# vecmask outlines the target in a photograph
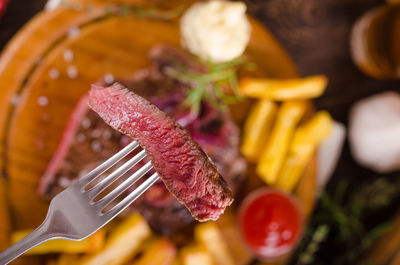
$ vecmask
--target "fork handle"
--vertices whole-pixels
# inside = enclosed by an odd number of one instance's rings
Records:
[[[36,246],[44,242],[54,238],[54,235],[48,233],[47,227],[43,223],[36,229],[31,233],[9,248],[0,254],[0,265],[4,265],[9,263],[24,253]]]

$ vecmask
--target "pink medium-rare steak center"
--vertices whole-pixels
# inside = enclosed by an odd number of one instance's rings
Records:
[[[95,111],[112,127],[133,138],[143,147],[150,158],[154,167],[169,190],[179,201],[185,205],[196,219],[200,221],[215,220],[224,212],[225,208],[231,204],[233,200],[231,191],[213,163],[186,131],[171,118],[145,99],[129,91],[121,85],[116,84],[106,88],[94,86],[89,95],[89,105]]]

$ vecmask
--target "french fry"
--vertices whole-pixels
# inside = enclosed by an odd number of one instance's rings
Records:
[[[181,261],[179,257],[177,256],[176,255],[172,262],[172,265],[181,265]]]
[[[313,153],[310,160],[307,165],[294,190],[294,194],[297,198],[299,202],[302,207],[305,220],[308,220],[314,208],[316,200],[317,194],[317,171],[316,173],[317,165],[317,160],[315,154]]]
[[[107,241],[104,248],[100,252],[83,257],[78,264],[83,265],[117,265],[124,264],[130,260],[137,252],[143,242],[151,236],[151,231],[145,220],[138,214],[133,214],[127,218],[118,226],[114,230]]]
[[[170,241],[165,238],[162,238],[155,241],[149,248],[145,250],[145,252],[141,258],[137,261],[130,265],[173,265],[173,261],[176,255],[176,247]]]
[[[307,164],[310,161],[313,154],[317,148],[319,143],[325,139],[328,138],[331,133],[333,121],[328,112],[324,111],[320,111],[308,122],[297,129],[294,135],[293,140],[289,148],[288,155],[284,163],[275,186],[285,190],[290,191],[295,187]]]
[[[206,222],[208,223],[203,223],[196,226],[195,231],[195,238],[198,242],[202,243],[204,247],[208,250],[212,257],[215,265],[235,265],[234,260],[231,254],[217,225],[213,222]]]
[[[306,101],[288,101],[283,103],[278,112],[275,124],[265,149],[264,149],[257,167],[257,173],[267,184],[271,185],[275,183],[287,152],[288,147],[296,126],[308,107],[309,103]]]
[[[277,79],[255,78],[243,78],[240,82],[240,91],[245,95],[250,97],[263,98],[273,100],[283,100],[304,99],[315,98],[322,95],[327,85],[327,78],[322,75],[317,75],[304,78],[292,79]]]
[[[78,255],[70,254],[62,254],[58,259],[55,264],[56,265],[68,265],[77,264],[78,260],[79,262],[79,257]]]
[[[276,113],[277,107],[276,103],[275,103],[270,100],[266,99],[262,99],[257,102],[252,108],[248,117],[245,122],[244,131],[243,142],[241,146],[241,152],[248,160],[253,162],[257,162],[267,141],[269,132],[274,118]]]
[[[26,255],[37,255],[55,253],[67,253],[71,254],[86,253],[94,253],[100,250],[104,246],[105,234],[104,230],[100,230],[88,238],[81,241],[72,241],[59,239],[48,241],[42,244],[37,246],[26,253]],[[13,232],[11,238],[13,245],[33,231],[32,230],[22,230]]]
[[[182,265],[214,265],[212,261],[212,257],[211,254],[203,247],[198,245],[196,246],[187,246],[182,248],[180,253],[181,261]]]
[[[216,222],[225,241],[229,250],[230,255],[232,255],[234,262],[235,260],[235,265],[249,265],[254,258],[254,253],[248,248],[243,240],[242,240],[240,232],[238,228],[238,220],[236,211],[232,208],[228,208],[220,218]]]

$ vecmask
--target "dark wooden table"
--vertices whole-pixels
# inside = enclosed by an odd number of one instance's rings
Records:
[[[321,109],[327,109],[333,116],[337,120],[347,124],[349,108],[355,101],[368,95],[386,90],[400,90],[400,82],[375,80],[366,76],[359,71],[353,63],[350,57],[349,44],[349,38],[351,27],[356,19],[367,10],[384,2],[380,0],[252,0],[246,0],[250,13],[259,19],[273,32],[290,54],[303,75],[324,74],[329,77],[329,86],[324,96],[316,100],[316,106]],[[7,42],[26,21],[43,8],[46,0],[10,0],[10,4],[4,16],[0,21],[0,50]],[[376,177],[376,174],[359,166],[352,160],[347,143],[335,174],[331,186],[340,178],[352,178],[356,183]]]

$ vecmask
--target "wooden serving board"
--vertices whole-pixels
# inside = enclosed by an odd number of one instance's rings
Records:
[[[54,152],[59,142],[63,130],[74,106],[80,97],[89,89],[91,84],[108,74],[121,78],[129,77],[134,71],[148,66],[147,52],[155,44],[164,43],[179,46],[180,41],[178,20],[163,20],[139,18],[134,15],[124,16],[108,15],[105,6],[98,2],[90,12],[60,9],[50,12],[42,12],[29,22],[10,42],[4,50],[0,59],[0,167],[6,178],[4,182],[7,203],[10,210],[12,229],[23,229],[36,227],[44,219],[49,202],[39,199],[36,193],[38,182]],[[285,51],[268,31],[257,20],[251,19],[252,29],[251,40],[246,53],[250,60],[257,64],[261,73],[266,76],[284,78],[298,76],[297,70]],[[315,190],[311,180],[315,178],[315,171],[310,170],[303,183],[302,194],[307,190]],[[64,57],[66,52],[73,54],[73,59]],[[0,225],[0,229],[9,230],[7,225]],[[3,234],[10,231],[0,231]]]

